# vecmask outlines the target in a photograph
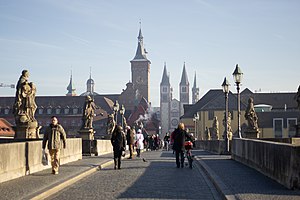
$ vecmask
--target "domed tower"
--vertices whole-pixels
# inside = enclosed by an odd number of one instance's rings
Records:
[[[72,70],[71,72],[70,81],[68,87],[67,85],[68,94],[67,92],[66,96],[76,96],[76,94],[75,89],[76,91],[74,84],[73,85],[72,74]]]
[[[90,76],[86,83],[87,87],[87,88],[86,92],[83,93],[79,96],[86,96],[91,95],[89,96],[100,95],[94,91],[95,82],[94,81],[91,76],[91,68],[90,70]]]

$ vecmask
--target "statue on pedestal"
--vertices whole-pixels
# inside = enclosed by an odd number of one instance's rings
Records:
[[[248,121],[248,125],[245,131],[247,139],[248,138],[258,138],[259,134],[258,122],[258,118],[254,108],[253,100],[254,99],[250,97],[248,100],[248,105],[244,115],[246,120]]]
[[[35,104],[36,89],[35,85],[31,82],[28,81],[29,77],[29,71],[27,70],[23,70],[21,75],[17,83],[16,88],[16,92],[15,101],[13,107],[13,113],[15,117],[16,127],[16,133],[15,138],[21,139],[38,138],[39,138],[39,130],[38,123],[34,116],[37,108],[36,102]]]
[[[93,119],[95,115],[95,110],[97,107],[95,103],[91,96],[87,95],[86,98],[83,109],[82,124],[82,129],[93,129],[92,123],[93,125]]]
[[[208,127],[206,127],[205,130],[205,140],[211,140],[211,135],[210,131]]]
[[[107,129],[107,134],[110,135],[112,134],[115,128],[116,124],[116,123],[114,119],[114,114],[110,114],[109,116],[108,114]]]
[[[94,104],[94,100],[91,96],[87,95],[86,98],[83,108],[82,122],[82,126],[80,130],[78,131],[80,134],[82,139],[85,140],[94,140],[94,134],[95,132],[93,128],[93,119],[95,115],[95,111],[97,107],[95,103]]]
[[[213,120],[212,128],[211,137],[212,140],[219,140],[219,123],[216,115]]]
[[[232,140],[232,137],[233,133],[232,135],[231,120],[231,112],[228,112],[227,121],[227,136],[228,140]],[[226,130],[226,124],[225,113],[224,115],[223,124]],[[226,133],[225,131],[224,135]]]

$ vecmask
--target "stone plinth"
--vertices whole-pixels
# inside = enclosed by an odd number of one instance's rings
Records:
[[[31,122],[21,123],[14,127],[15,133],[14,139],[38,139],[39,137],[39,132],[40,126],[39,128],[38,123],[37,121],[33,121]]]
[[[77,132],[79,133],[81,138],[83,139],[81,140],[94,140],[94,133],[95,133],[94,129],[82,129]]]
[[[246,136],[246,138],[252,139],[256,139],[259,138],[259,130],[250,130],[248,129],[244,131],[244,132]]]

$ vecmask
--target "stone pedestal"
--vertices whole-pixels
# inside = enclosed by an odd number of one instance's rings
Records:
[[[77,132],[79,133],[81,138],[83,139],[81,140],[94,140],[94,133],[95,133],[94,129],[82,129]]]
[[[34,122],[27,122],[18,124],[15,128],[14,126],[15,134],[14,139],[38,139],[39,137],[39,131],[40,127],[38,126],[38,122],[36,121],[32,121]]]
[[[250,130],[248,129],[244,131],[244,132],[246,136],[246,138],[253,139],[258,139],[259,137],[259,132],[260,134],[259,130]]]

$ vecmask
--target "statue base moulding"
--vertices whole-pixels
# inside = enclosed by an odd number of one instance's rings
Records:
[[[40,127],[38,126],[38,122],[36,121],[31,121],[33,122],[29,122],[21,123],[14,127],[15,133],[14,139],[39,139],[39,131]]]
[[[95,133],[94,129],[81,129],[77,132],[79,133],[81,138],[83,139],[81,140],[94,140],[94,133]]]

